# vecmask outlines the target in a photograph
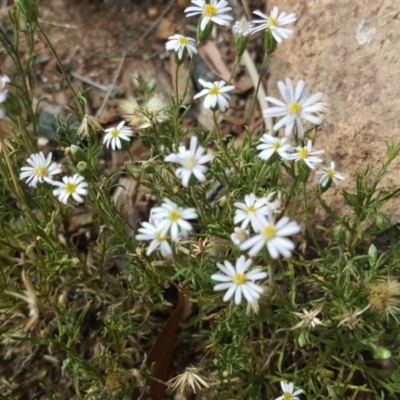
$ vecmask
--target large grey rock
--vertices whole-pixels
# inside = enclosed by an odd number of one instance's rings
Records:
[[[396,0],[281,0],[278,5],[279,11],[296,12],[299,20],[292,26],[295,32],[293,36],[279,45],[271,61],[268,94],[279,98],[276,82],[290,76],[295,82],[302,78],[314,93],[321,90],[324,94],[322,101],[329,106],[315,146],[326,149],[324,166],[328,166],[331,160],[337,162],[337,169],[347,177],[341,187],[355,190],[354,171],[372,161],[373,165],[371,176],[374,177],[386,154],[385,141],[400,140],[400,60],[400,2]],[[400,184],[400,160],[395,160],[392,165],[392,172],[382,182],[384,191],[396,189]],[[338,202],[340,196],[337,189],[330,189],[324,196],[329,204],[337,208],[343,207],[343,203]],[[396,202],[392,202],[387,208],[390,217],[394,223],[400,222],[400,213],[397,209]]]

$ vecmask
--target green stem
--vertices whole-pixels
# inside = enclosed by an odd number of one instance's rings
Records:
[[[179,109],[181,104],[181,102],[179,98],[179,84],[178,80],[179,72],[179,66],[177,63],[175,70],[175,91],[177,110],[177,114],[179,113]]]
[[[252,100],[250,112],[247,122],[247,126],[249,127],[252,119],[256,101],[257,99],[259,89],[261,84],[261,80],[266,68],[268,59],[268,55],[266,54],[265,53],[263,62],[261,68],[258,81],[257,84],[256,89],[253,95]]]
[[[233,80],[234,73],[240,60],[240,58],[236,56],[235,61],[233,65],[231,73],[229,79],[227,83],[227,85],[230,85],[232,78]]]
[[[213,111],[213,119],[214,125],[212,129],[213,132],[214,127],[217,133],[217,138],[220,142],[222,138],[221,136],[221,133],[218,126],[218,122],[217,120],[219,113],[218,111]]]
[[[185,87],[182,98],[182,103],[184,102],[187,92],[189,85],[190,80],[194,66],[194,60],[196,56],[197,55],[193,55],[193,57],[190,62],[189,67],[188,73],[186,77],[185,83]]]
[[[64,68],[58,56],[54,47],[43,30],[39,24],[38,28],[46,43],[49,47],[52,54],[55,58],[59,67],[64,80],[71,91],[74,97],[74,99],[78,107],[78,113],[80,118],[83,119],[84,113],[85,115],[85,110],[81,105],[78,100],[78,96],[72,85]]]
[[[237,164],[237,160],[234,160],[230,152],[227,148],[222,142],[222,138],[221,133],[219,129],[217,120],[219,113],[219,111],[214,111],[213,114],[213,118],[214,124],[210,134],[212,134],[215,127],[215,129],[217,133],[217,138],[215,142],[219,150],[222,150],[231,164],[235,170],[236,174],[237,173],[239,172]]]
[[[308,231],[313,242],[315,247],[320,251],[320,249],[315,237],[314,232],[311,226],[309,218],[308,207],[307,193],[306,186],[306,181],[305,183],[304,181],[303,186],[304,206],[306,223]]]

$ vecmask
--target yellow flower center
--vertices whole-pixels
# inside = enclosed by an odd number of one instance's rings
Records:
[[[47,175],[47,168],[44,166],[40,166],[35,169],[35,174],[38,176],[42,177]]]
[[[288,113],[291,114],[298,114],[300,112],[301,108],[301,104],[297,102],[294,102],[288,106]]]
[[[305,148],[301,148],[299,151],[299,158],[302,159],[306,158],[308,155],[309,154],[307,149]]]
[[[171,211],[170,211],[169,215],[169,219],[174,222],[180,219],[181,217],[181,215],[179,211],[175,210]]]
[[[263,232],[267,240],[269,240],[275,237],[276,235],[276,229],[275,227],[271,225],[267,225],[267,226],[263,228]]]
[[[330,168],[327,172],[327,176],[332,179],[332,177],[333,179],[335,175],[335,171],[331,169]]]
[[[274,142],[272,146],[275,151],[277,151],[281,146],[280,142]]]
[[[235,234],[238,240],[242,242],[243,242],[247,239],[247,235],[245,231],[244,230],[240,230],[235,233]]]
[[[204,15],[208,17],[211,17],[216,15],[217,11],[217,9],[215,5],[211,4],[207,4],[204,9]]]
[[[293,395],[290,393],[285,393],[283,397],[284,400],[291,400],[293,399]]]
[[[216,86],[214,86],[210,88],[209,93],[209,94],[214,95],[218,95],[220,92],[218,87]]]
[[[75,193],[77,186],[76,184],[72,182],[67,182],[69,183],[66,183],[65,187],[65,191],[70,194]]]
[[[270,16],[268,19],[268,25],[271,26],[277,26],[278,24],[277,19],[274,17]]]
[[[252,205],[247,208],[247,213],[255,213],[256,211],[256,207],[255,209],[254,205]]]
[[[246,278],[245,274],[241,273],[235,273],[234,280],[235,283],[240,285],[241,284],[245,283],[246,282]]]
[[[180,37],[178,39],[179,44],[183,46],[187,45],[188,41],[188,38],[184,36]]]
[[[167,236],[163,235],[159,232],[156,232],[156,238],[159,242],[167,240]]]
[[[119,136],[119,129],[118,131],[115,127],[113,130],[112,128],[111,135],[114,139],[115,138]]]
[[[195,157],[191,156],[190,155],[183,163],[183,167],[186,169],[191,170],[197,165],[197,161]]]

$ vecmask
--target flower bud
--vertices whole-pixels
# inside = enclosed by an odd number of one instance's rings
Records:
[[[385,219],[382,215],[379,214],[376,219],[376,224],[378,228],[383,229],[385,228],[387,223]]]
[[[243,36],[237,35],[235,37],[235,47],[236,55],[238,58],[242,57],[243,54],[246,49],[248,38]]]
[[[373,244],[372,243],[368,250],[368,253],[369,263],[371,267],[374,267],[376,263],[377,259],[377,249],[375,245]]]
[[[86,170],[87,166],[87,162],[83,161],[79,161],[77,165],[77,168],[79,172],[82,172]]]
[[[76,161],[86,161],[87,158],[85,153],[83,149],[78,146],[72,144],[70,148],[72,156],[74,157]]]
[[[333,180],[330,178],[329,178],[325,186],[320,185],[319,189],[321,194],[325,192],[331,187]]]
[[[98,132],[103,131],[103,128],[100,123],[96,118],[86,114],[83,119],[82,122],[77,131],[77,135],[80,137],[86,137],[94,135]]]
[[[341,246],[342,245],[345,243],[346,237],[346,231],[341,226],[337,226],[336,228],[335,226],[333,233],[333,237],[337,244]]]
[[[119,391],[123,388],[125,380],[124,379],[119,373],[114,372],[107,376],[105,381],[105,385],[110,392],[114,393]]]
[[[143,162],[142,166],[142,170],[147,173],[153,173],[155,170],[154,166],[151,162],[147,161]]]
[[[186,46],[183,50],[182,54],[182,58],[179,58],[178,54],[180,53],[177,51],[174,52],[174,57],[175,63],[177,67],[181,66],[185,61],[187,57],[188,52]]]
[[[235,44],[235,49],[237,58],[240,58],[243,54],[246,48],[248,38],[247,37],[250,33],[253,26],[252,23],[247,21],[246,17],[243,16],[240,20],[235,23],[232,29],[234,34]]]
[[[387,360],[391,358],[391,351],[388,349],[382,346],[379,346],[374,349],[374,355],[376,359],[383,360]]]
[[[211,33],[214,25],[215,24],[211,21],[207,24],[204,30],[201,30],[201,23],[202,19],[200,19],[197,28],[197,37],[199,44],[201,44],[205,42],[207,40]]]
[[[264,50],[267,56],[268,55],[272,55],[275,50],[277,45],[277,41],[276,40],[273,36],[269,28],[265,31],[264,42]]]
[[[307,182],[308,179],[310,174],[310,169],[306,163],[305,164],[304,160],[300,160],[300,161],[298,164],[298,170],[299,178],[300,182]]]

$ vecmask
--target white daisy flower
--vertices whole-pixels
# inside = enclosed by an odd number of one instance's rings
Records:
[[[162,233],[160,227],[153,221],[149,222],[142,222],[142,227],[138,229],[139,234],[135,236],[137,240],[145,241],[152,240],[147,249],[146,254],[148,256],[156,249],[160,248],[161,254],[164,257],[170,256],[172,254],[172,250],[170,245],[168,241],[168,237],[166,234]]]
[[[247,19],[244,15],[240,20],[236,21],[232,29],[233,33],[236,35],[242,36],[243,37],[247,37],[251,32],[253,28],[253,24],[247,20]]]
[[[318,157],[316,157],[316,155],[321,154],[325,152],[325,150],[322,150],[312,151],[312,141],[308,139],[307,144],[305,147],[299,146],[294,149],[298,151],[290,155],[289,158],[291,160],[298,161],[303,160],[307,165],[310,169],[314,169],[316,167],[312,164],[314,163],[319,163],[323,161],[323,160]]]
[[[196,136],[192,136],[190,142],[190,146],[187,150],[185,146],[179,146],[179,152],[170,154],[163,159],[167,162],[173,162],[181,165],[182,167],[177,169],[175,172],[176,177],[181,180],[184,187],[189,187],[189,180],[192,174],[202,183],[206,180],[205,174],[209,168],[203,165],[213,160],[214,156],[210,154],[203,155],[205,148],[196,145],[198,141]]]
[[[228,301],[234,296],[235,305],[240,305],[242,298],[242,293],[249,303],[259,299],[264,290],[262,287],[252,282],[255,280],[263,279],[267,277],[267,273],[262,271],[261,268],[257,268],[246,273],[252,262],[251,259],[246,260],[244,254],[237,259],[235,268],[229,261],[224,261],[224,264],[217,263],[217,266],[222,273],[213,274],[210,278],[218,282],[222,282],[213,287],[215,291],[227,290],[223,298],[223,301]]]
[[[294,384],[292,383],[288,383],[281,381],[280,383],[283,393],[284,394],[275,399],[276,400],[300,400],[298,396],[299,395],[304,391],[301,389],[294,391]]]
[[[124,126],[125,121],[121,121],[117,127],[109,128],[105,130],[106,134],[103,139],[103,145],[104,143],[108,149],[110,143],[113,150],[116,148],[121,149],[122,147],[121,139],[125,141],[130,141],[130,137],[134,135],[132,131],[129,127]]]
[[[269,254],[273,259],[277,259],[281,255],[285,257],[291,257],[291,253],[295,246],[293,242],[285,237],[300,232],[301,228],[295,221],[291,221],[288,217],[284,216],[275,224],[272,213],[270,212],[265,215],[260,215],[257,220],[254,221],[254,228],[257,234],[246,241],[239,246],[240,250],[245,251],[250,249],[248,253],[251,258],[260,252],[264,246],[267,246]]]
[[[176,34],[170,37],[169,37],[165,47],[167,51],[172,50],[176,52],[179,60],[182,60],[185,49],[191,59],[195,53],[197,55],[197,50],[195,40],[191,38],[178,34]]]
[[[172,241],[176,242],[181,238],[186,238],[189,232],[193,230],[192,225],[186,220],[192,220],[198,217],[196,210],[193,208],[182,208],[172,201],[166,198],[164,198],[160,207],[156,207],[151,210],[150,217],[156,223],[157,227],[162,234],[165,235],[169,233]]]
[[[257,155],[263,160],[268,160],[276,153],[284,160],[289,160],[289,153],[292,152],[293,148],[289,143],[286,143],[288,139],[285,137],[280,139],[269,134],[264,134],[260,139],[261,144],[257,145],[257,149],[262,151]]]
[[[245,229],[250,222],[255,230],[254,224],[257,224],[258,217],[264,215],[270,211],[267,202],[267,198],[262,198],[258,199],[253,192],[250,194],[245,196],[244,203],[239,202],[235,202],[234,205],[237,209],[235,212],[234,220],[234,224],[237,224],[241,222],[241,228]]]
[[[74,200],[79,203],[83,203],[84,199],[80,196],[86,196],[88,193],[87,189],[88,185],[84,180],[84,177],[78,174],[75,174],[71,177],[63,177],[63,182],[52,182],[53,186],[54,185],[59,187],[53,191],[53,195],[58,197],[59,201],[63,203],[63,204],[67,204],[70,194]]]
[[[284,102],[269,96],[265,99],[278,107],[266,108],[263,112],[264,117],[283,117],[273,127],[275,132],[285,125],[285,135],[289,136],[292,132],[296,122],[297,134],[299,138],[304,138],[304,130],[301,119],[305,119],[315,125],[321,125],[322,119],[311,114],[324,111],[325,106],[321,103],[316,103],[324,96],[320,91],[308,98],[310,94],[310,89],[305,87],[305,82],[301,79],[297,84],[295,91],[291,79],[286,78],[286,84],[280,80],[278,83],[278,88],[284,100]]]
[[[252,23],[255,24],[260,24],[252,29],[252,34],[259,31],[264,30],[269,30],[277,42],[281,44],[282,39],[286,39],[293,34],[293,31],[285,28],[281,28],[282,25],[285,25],[296,21],[296,13],[287,14],[286,12],[282,12],[278,17],[278,8],[275,6],[272,10],[269,17],[260,11],[258,9],[252,13],[262,18],[261,20],[253,20]]]
[[[42,183],[45,181],[51,184],[53,183],[51,176],[58,174],[62,172],[60,164],[52,163],[51,161],[52,157],[52,153],[48,154],[47,159],[42,152],[36,154],[32,154],[27,160],[27,163],[31,166],[26,166],[21,168],[21,172],[19,177],[21,180],[26,179],[26,183],[33,188],[37,187],[38,182]]]
[[[237,246],[238,246],[249,238],[250,232],[250,231],[239,227],[235,227],[234,229],[234,233],[232,233],[230,237],[231,237],[232,242]]]
[[[0,75],[0,103],[2,103],[7,99],[8,95],[8,91],[9,90],[5,89],[7,83],[8,83],[11,81],[9,77],[5,75]],[[0,118],[3,118],[5,115],[5,111],[1,106],[0,108]]]
[[[220,25],[229,27],[230,21],[234,18],[224,13],[232,10],[232,7],[228,6],[228,2],[223,0],[220,1],[216,0],[210,0],[210,3],[208,4],[203,0],[191,0],[191,3],[195,4],[195,6],[190,6],[185,9],[186,16],[189,17],[197,15],[202,14],[200,29],[203,32],[210,21]]]
[[[232,85],[226,86],[226,82],[223,81],[207,82],[202,79],[199,79],[199,83],[206,88],[194,96],[194,100],[198,98],[205,95],[204,103],[203,104],[204,108],[214,110],[218,108],[223,113],[229,106],[229,102],[231,98],[227,93],[228,92],[234,90],[235,86]]]
[[[316,174],[321,176],[319,183],[324,187],[327,185],[330,180],[337,186],[339,186],[339,181],[345,179],[343,175],[335,170],[335,163],[332,161],[329,168],[323,168],[323,171],[317,171]]]

